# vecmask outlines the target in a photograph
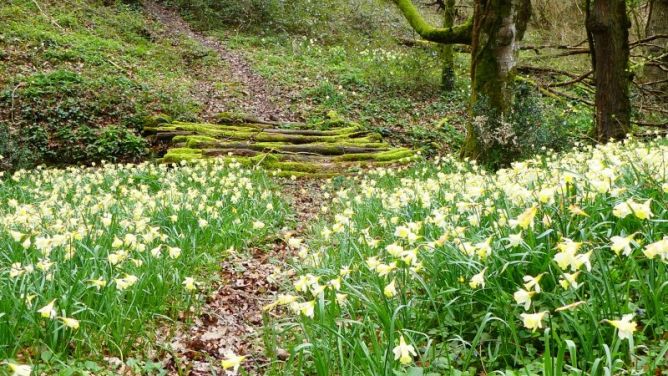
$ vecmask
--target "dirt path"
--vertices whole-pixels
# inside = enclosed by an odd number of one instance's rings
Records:
[[[216,114],[227,111],[231,111],[255,116],[262,119],[287,121],[294,120],[289,113],[275,104],[272,99],[280,97],[281,93],[277,87],[270,85],[268,81],[252,70],[250,65],[241,54],[227,49],[221,41],[194,31],[182,18],[177,12],[158,4],[151,0],[146,0],[144,4],[144,9],[151,18],[164,25],[163,36],[173,39],[178,43],[178,38],[186,37],[215,52],[228,67],[228,72],[214,81],[202,80],[193,89],[193,94],[198,101],[204,104],[203,118],[212,119]]]
[[[262,374],[269,360],[264,357],[264,346],[262,342],[262,307],[272,301],[279,288],[275,279],[292,255],[284,240],[288,233],[300,237],[304,236],[310,222],[317,219],[321,202],[321,180],[304,180],[296,181],[285,179],[281,181],[285,198],[290,201],[295,214],[292,222],[294,227],[277,234],[274,243],[236,252],[221,263],[221,282],[208,297],[198,316],[193,319],[191,324],[181,323],[176,330],[165,328],[165,332],[158,334],[160,347],[169,349],[159,356],[173,375],[201,375],[224,374],[219,363],[229,353],[248,356],[243,368],[251,375]],[[220,86],[210,81],[202,80],[194,89],[193,94],[198,101],[205,104],[204,117],[210,119],[220,112],[227,111],[242,112],[262,119],[290,121],[292,117],[273,103],[272,98],[281,98],[278,90],[253,71],[247,61],[238,53],[226,49],[222,42],[196,32],[174,11],[148,0],[144,5],[148,16],[165,26],[161,37],[173,39],[175,44],[184,36],[217,53],[229,68],[220,80],[226,87],[238,86],[242,96],[225,91],[221,93]]]
[[[273,301],[279,287],[276,283],[292,254],[284,240],[287,233],[300,237],[304,236],[311,222],[317,220],[322,198],[321,179],[293,181],[285,178],[282,182],[284,195],[290,202],[294,210],[293,227],[278,234],[274,243],[269,245],[269,250],[258,247],[244,250],[229,257],[221,263],[221,282],[214,293],[209,296],[199,315],[191,325],[182,324],[174,333],[161,333],[162,345],[172,349],[161,355],[172,375],[200,375],[223,374],[219,362],[230,352],[247,357],[243,367],[249,375],[261,375],[271,361],[264,356],[264,345],[262,339],[262,307]]]

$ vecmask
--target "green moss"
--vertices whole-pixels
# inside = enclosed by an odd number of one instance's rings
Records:
[[[188,161],[195,160],[203,158],[202,149],[180,148],[173,148],[168,150],[168,151],[160,161],[160,162],[165,163],[178,163],[182,161]]]
[[[412,150],[404,148],[400,148],[392,150],[383,152],[371,153],[349,154],[338,156],[333,159],[336,161],[367,161],[371,160],[376,161],[394,161],[402,159],[411,157],[415,154]]]

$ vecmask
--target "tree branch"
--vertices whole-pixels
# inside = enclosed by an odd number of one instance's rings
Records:
[[[411,0],[392,0],[400,10],[411,26],[422,38],[426,40],[443,44],[463,44],[470,45],[472,38],[472,20],[470,19],[462,25],[458,25],[450,28],[437,28],[429,24],[422,16]]]

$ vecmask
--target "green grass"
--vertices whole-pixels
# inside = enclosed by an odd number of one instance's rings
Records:
[[[219,160],[178,166],[148,164],[134,165],[105,165],[93,168],[43,169],[18,172],[0,181],[0,268],[0,359],[15,359],[22,363],[32,363],[51,375],[50,367],[80,359],[97,362],[110,355],[126,360],[134,353],[142,356],[155,346],[155,333],[158,322],[175,320],[181,317],[189,320],[206,295],[222,258],[231,252],[242,252],[248,245],[261,244],[285,224],[287,209],[274,184],[262,173],[243,169],[236,163],[226,163]],[[78,328],[67,327],[65,317],[78,320]],[[38,311],[54,300],[53,311],[42,314]],[[188,276],[195,279],[193,289],[188,288]]]
[[[139,8],[117,3],[109,6],[81,0],[53,1],[40,1],[42,13],[31,0],[11,0],[0,5],[0,49],[3,53],[0,65],[0,128],[10,135],[9,141],[0,141],[0,153],[5,156],[3,168],[29,167],[41,163],[78,163],[103,160],[136,161],[146,156],[146,143],[136,138],[146,116],[156,113],[165,113],[177,119],[195,120],[201,109],[201,104],[191,94],[196,84],[216,79],[225,68],[216,56],[200,45],[185,38],[166,38],[162,25],[148,20]],[[90,145],[108,126],[114,126],[127,134],[127,140],[117,144]]]
[[[474,375],[495,371],[506,375],[651,374],[666,369],[668,294],[668,246],[664,243],[668,210],[665,202],[667,142],[662,140],[646,143],[635,141],[588,147],[562,155],[551,153],[491,174],[477,165],[448,157],[403,171],[382,169],[355,179],[336,179],[330,185],[333,204],[323,204],[332,215],[313,228],[303,247],[293,242],[300,256],[284,274],[291,275],[282,298],[266,308],[272,311],[265,333],[269,357],[276,346],[288,350],[289,360],[275,363],[268,374],[407,375],[429,374]],[[610,321],[618,320],[629,314],[637,325],[631,340],[622,338]],[[415,352],[400,362],[393,352],[403,337]],[[541,327],[536,328],[522,316],[542,312]],[[612,244],[630,236],[627,250],[611,250]],[[524,285],[533,278],[539,278],[539,284]],[[524,307],[526,295],[532,295],[528,306]],[[566,283],[571,277],[578,285]]]

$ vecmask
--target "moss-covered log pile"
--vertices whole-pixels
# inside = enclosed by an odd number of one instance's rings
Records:
[[[316,126],[299,123],[283,123],[269,122],[247,117],[223,114],[219,118],[219,124],[181,122],[160,118],[148,123],[144,130],[149,139],[157,146],[166,145],[166,151],[160,160],[165,163],[175,163],[213,157],[232,158],[245,166],[259,166],[283,176],[306,176],[323,177],[356,172],[365,168],[408,163],[417,158],[417,153],[409,148],[393,147],[383,141],[381,135],[367,131],[356,123],[344,121],[334,117]]]

